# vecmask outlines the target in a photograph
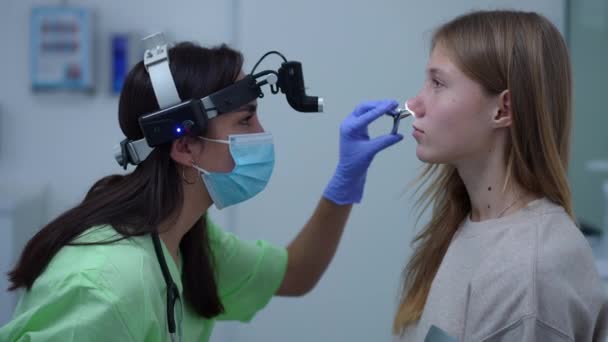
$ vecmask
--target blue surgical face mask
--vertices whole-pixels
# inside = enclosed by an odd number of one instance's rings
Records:
[[[274,147],[272,135],[268,133],[230,135],[227,140],[200,138],[206,141],[228,144],[230,152],[235,164],[234,168],[231,172],[225,173],[207,171],[197,166],[193,165],[199,172],[208,191],[217,208],[221,209],[250,199],[262,191],[266,186],[272,173],[274,165]]]

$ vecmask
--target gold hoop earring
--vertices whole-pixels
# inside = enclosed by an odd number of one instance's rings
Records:
[[[185,169],[186,168],[182,167],[182,178],[185,183],[191,185],[196,183],[196,181],[193,181],[191,182],[186,178],[185,173]]]

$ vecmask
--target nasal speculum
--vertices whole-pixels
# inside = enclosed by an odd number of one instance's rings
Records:
[[[396,134],[398,130],[400,120],[410,116],[416,117],[415,113],[410,109],[408,108],[407,101],[404,106],[405,107],[400,107],[391,112],[388,112],[385,114],[393,117],[393,127],[391,131],[391,134]]]

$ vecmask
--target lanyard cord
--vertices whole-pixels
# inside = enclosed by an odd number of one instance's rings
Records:
[[[170,334],[175,334],[176,329],[176,325],[174,313],[174,308],[176,300],[179,299],[179,293],[178,289],[176,285],[173,281],[170,274],[162,249],[158,232],[154,231],[156,232],[151,233],[156,256],[158,260],[161,270],[164,279],[167,287],[167,317],[168,329]]]

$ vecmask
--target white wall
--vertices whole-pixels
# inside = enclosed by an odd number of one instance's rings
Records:
[[[326,104],[325,114],[296,113],[288,106],[283,97],[269,95],[259,103],[261,122],[275,134],[277,165],[269,188],[255,199],[219,216],[219,221],[245,238],[263,238],[279,244],[287,244],[309,217],[337,161],[339,123],[359,101],[382,98],[394,98],[402,101],[415,94],[422,81],[431,30],[442,22],[471,8],[520,8],[540,11],[563,28],[563,0],[423,1],[288,1],[268,0],[246,1],[180,1],[178,7],[159,1],[72,1],[68,3],[98,9],[99,90],[94,96],[64,95],[60,96],[34,95],[30,92],[27,63],[29,8],[49,2],[5,0],[0,9],[0,41],[7,42],[0,67],[0,177],[16,182],[49,182],[51,192],[50,215],[54,216],[79,200],[94,180],[109,173],[121,171],[112,158],[111,147],[122,139],[116,120],[117,97],[108,96],[108,33],[119,31],[139,31],[145,34],[162,28],[178,40],[196,40],[203,43],[232,42],[245,53],[247,71],[264,52],[275,49],[302,63],[309,94],[324,96]],[[318,287],[308,296],[298,299],[276,299],[248,325],[220,323],[214,341],[384,341],[390,340],[390,330],[401,270],[410,252],[409,244],[414,226],[411,197],[401,196],[406,184],[415,177],[420,163],[416,160],[408,123],[404,122],[405,141],[378,156],[370,170],[363,204],[355,207],[336,257]],[[388,119],[372,126],[372,136],[387,132],[390,123]],[[279,67],[279,59],[273,55],[261,67]]]

